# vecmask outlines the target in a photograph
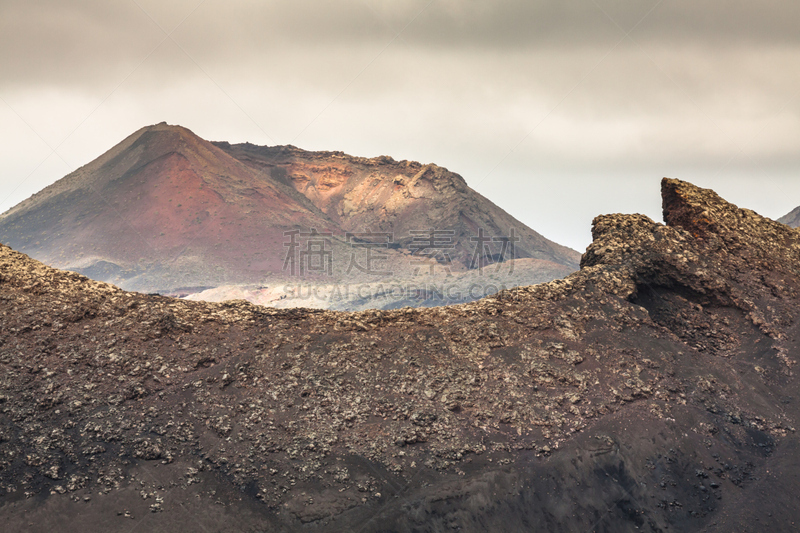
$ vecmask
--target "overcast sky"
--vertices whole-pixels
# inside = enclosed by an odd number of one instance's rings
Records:
[[[795,0],[736,1],[604,0],[342,0],[336,1],[282,0],[0,0],[0,212],[103,153],[139,127],[163,121],[183,125],[209,140],[294,145],[311,150],[341,150],[359,156],[383,155],[438,164],[462,175],[471,186],[547,237],[583,252],[590,239],[590,223],[595,214],[638,211],[660,221],[659,179],[668,175],[713,188],[733,202],[777,219],[800,204],[800,3]]]

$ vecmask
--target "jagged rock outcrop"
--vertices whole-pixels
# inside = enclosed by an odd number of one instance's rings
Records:
[[[800,519],[797,502],[798,388],[800,233],[682,181],[662,181],[665,226],[640,215],[608,215],[594,219],[593,242],[582,259],[581,270],[563,280],[505,291],[484,300],[452,307],[351,313],[269,309],[241,302],[211,304],[135,294],[47,267],[5,247],[0,248],[0,308],[4,333],[0,343],[0,516],[12,529],[71,531],[70,522],[52,517],[81,517],[80,528],[127,531],[145,519],[149,529],[319,531],[451,531],[543,530],[550,531],[696,531],[785,530]]]

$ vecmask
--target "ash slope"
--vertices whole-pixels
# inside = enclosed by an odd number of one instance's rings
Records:
[[[799,345],[800,232],[725,202],[714,193],[677,180],[662,181],[665,226],[640,215],[598,216],[580,271],[563,280],[503,292],[477,302],[445,308],[348,313],[267,309],[241,302],[208,304],[134,294],[45,266],[5,247],[0,248],[0,296],[4,333],[0,347],[0,483],[4,488],[0,515],[11,527],[31,531],[128,530],[249,531],[702,531],[785,530],[798,520],[798,385],[794,370]]]
[[[794,228],[800,227],[800,207],[797,207],[785,216],[778,219],[778,223],[779,222],[786,224]]]

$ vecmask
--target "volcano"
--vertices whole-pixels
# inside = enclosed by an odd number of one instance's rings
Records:
[[[281,258],[269,250],[282,250],[283,232],[296,227],[313,227],[321,231],[331,231],[336,226],[305,197],[239,162],[184,128],[160,124],[139,130],[99,158],[43,190],[5,213],[0,224],[0,235],[8,242],[47,263],[105,278],[104,273],[125,286],[136,289],[154,289],[172,286],[210,285],[259,279],[264,272],[280,271]]]
[[[306,152],[290,146],[262,147],[206,142],[187,129],[163,123],[138,130],[102,156],[0,215],[0,240],[50,265],[74,271],[133,290],[148,292],[170,292],[242,284],[259,284],[296,266],[287,255],[311,250],[312,239],[319,253],[311,277],[341,279],[354,253],[353,243],[371,244],[370,235],[377,234],[383,239],[383,271],[407,272],[412,258],[432,267],[444,261],[449,271],[464,271],[510,258],[502,252],[504,244],[513,243],[515,258],[533,258],[547,263],[541,272],[565,275],[575,269],[580,255],[543,238],[469,188],[461,177],[434,165],[395,161],[387,157],[364,159],[333,152]],[[444,251],[437,257],[414,243],[428,238],[413,233],[437,233]],[[476,257],[471,238],[484,232],[487,238]],[[292,234],[305,236],[306,241],[294,242]]]
[[[452,246],[447,255],[462,268],[471,268],[494,261],[492,250],[487,250],[475,257],[475,239],[482,233],[487,237],[508,236],[513,229],[516,240],[514,257],[537,259],[575,268],[580,257],[572,250],[549,241],[470,188],[461,176],[433,164],[424,165],[413,161],[396,161],[391,157],[383,156],[370,159],[350,156],[340,152],[310,152],[291,146],[268,147],[249,144],[214,143],[219,147],[248,166],[264,171],[277,180],[292,186],[346,231],[357,231],[366,228],[382,232],[393,232],[397,244],[402,248],[414,249],[414,231],[430,228],[449,233]]]

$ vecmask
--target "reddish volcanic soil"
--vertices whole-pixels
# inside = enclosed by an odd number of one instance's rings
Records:
[[[335,279],[351,278],[345,272],[354,249],[346,242],[345,232],[388,232],[394,235],[382,270],[402,275],[410,272],[411,231],[435,229],[451,232],[448,268],[456,272],[468,270],[476,244],[469,239],[482,228],[489,237],[505,237],[513,227],[518,239],[513,256],[509,251],[504,258],[533,258],[562,265],[567,272],[577,269],[578,253],[546,240],[470,189],[461,177],[435,165],[395,161],[387,157],[364,159],[333,152],[305,152],[293,147],[263,147],[207,142],[183,127],[160,124],[141,129],[101,156],[0,216],[0,240],[48,264],[72,270],[137,291],[182,292],[186,289],[242,284],[260,285],[273,276],[292,275],[284,271],[289,231],[331,232],[325,246],[336,266],[331,273]],[[492,241],[478,265],[495,261],[502,245]],[[319,271],[311,279],[329,279]],[[445,261],[443,254],[427,261]]]
[[[54,266],[86,268],[99,261],[111,262],[134,275],[148,270],[173,282],[182,280],[180,275],[171,276],[170,270],[184,271],[188,285],[211,285],[225,281],[232,283],[261,281],[265,273],[281,271],[285,253],[283,232],[296,228],[316,228],[320,231],[333,231],[337,226],[299,193],[242,164],[222,151],[183,128],[163,124],[140,130],[100,158],[22,203],[3,216],[0,234],[7,241]]]

